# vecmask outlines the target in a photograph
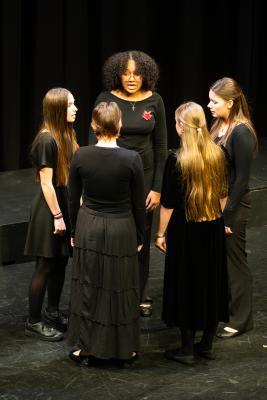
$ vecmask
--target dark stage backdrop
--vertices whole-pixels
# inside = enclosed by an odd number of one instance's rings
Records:
[[[41,101],[46,91],[55,86],[67,87],[74,95],[79,109],[75,127],[80,145],[87,145],[90,117],[93,103],[102,86],[101,79],[101,67],[104,60],[114,52],[132,49],[143,50],[153,56],[159,64],[161,73],[158,91],[162,96],[166,106],[169,141],[169,147],[177,147],[178,141],[174,129],[174,110],[182,101],[193,100],[198,102],[207,109],[209,85],[215,80],[223,76],[231,76],[239,81],[249,99],[253,117],[259,136],[267,136],[265,125],[266,114],[266,44],[265,40],[266,20],[266,0],[252,0],[196,1],[190,0],[153,1],[145,0],[1,0],[1,59],[0,80],[1,88],[0,111],[1,134],[0,149],[0,171],[29,167],[29,147],[41,121]]]

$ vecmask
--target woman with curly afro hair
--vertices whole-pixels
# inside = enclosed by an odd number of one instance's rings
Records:
[[[122,112],[122,126],[117,144],[121,147],[137,151],[141,157],[143,165],[145,180],[146,220],[145,234],[143,248],[139,255],[140,279],[140,313],[144,318],[152,315],[152,301],[148,294],[149,260],[149,254],[153,211],[159,206],[162,176],[167,153],[167,133],[164,103],[160,95],[155,90],[159,75],[159,68],[154,59],[142,51],[135,50],[116,53],[107,59],[103,67],[103,81],[106,91],[101,92],[97,98],[95,104],[105,101],[112,101],[117,103]],[[92,144],[95,140],[90,138]]]

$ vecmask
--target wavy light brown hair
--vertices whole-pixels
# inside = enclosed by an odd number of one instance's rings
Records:
[[[255,139],[255,153],[257,150],[257,137],[255,129],[252,122],[248,105],[247,100],[241,88],[237,82],[232,78],[224,77],[216,81],[210,88],[216,95],[220,97],[226,101],[232,100],[233,102],[228,119],[228,128],[226,134],[222,136],[218,143],[221,144],[225,144],[228,138],[231,134],[235,126],[241,123],[245,124],[248,127]],[[220,118],[216,118],[212,125],[211,130],[211,134],[213,139],[217,138],[219,132],[222,125],[224,121]]]
[[[193,221],[197,222],[214,220],[221,215],[220,199],[227,196],[227,170],[225,156],[223,150],[212,141],[207,126],[205,115],[202,107],[196,103],[192,102],[187,102],[178,107],[175,113],[175,118],[177,123],[183,122],[183,132],[181,135],[181,147],[177,152],[177,163],[180,165],[182,173],[182,180],[185,196],[185,201],[186,217],[188,221]]]
[[[58,87],[60,88],[53,88],[47,92],[43,99],[43,123],[33,142],[33,147],[42,135],[47,134],[51,136],[55,140],[57,147],[57,159],[56,182],[57,186],[63,186],[67,185],[69,173],[71,153],[77,150],[78,146],[75,132],[73,128],[73,123],[67,122],[68,96],[70,92],[67,89]]]
[[[92,120],[91,125],[93,130],[97,137],[111,137],[109,138],[115,137],[118,135],[120,128],[121,114],[121,110],[115,102],[100,102],[94,109],[92,113]]]

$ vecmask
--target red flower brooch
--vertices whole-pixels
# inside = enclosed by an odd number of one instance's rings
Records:
[[[153,117],[152,116],[151,111],[144,111],[142,115],[142,118],[148,121],[149,120]]]

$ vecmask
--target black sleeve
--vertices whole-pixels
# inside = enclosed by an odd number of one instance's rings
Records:
[[[136,225],[137,235],[137,239],[138,245],[143,244],[144,238],[145,213],[145,200],[144,179],[144,175],[141,157],[136,152],[132,165],[132,173],[131,190],[132,208],[135,221]]]
[[[50,136],[46,134],[42,136],[41,136],[32,149],[31,154],[33,161],[34,164],[38,171],[42,168],[46,167],[51,168],[56,168],[57,162],[57,147],[54,139]]]
[[[167,131],[166,122],[165,109],[163,101],[159,95],[159,99],[157,107],[156,124],[153,133],[154,162],[155,167],[154,170],[154,174],[152,186],[152,191],[160,192],[162,183],[162,179],[164,167],[167,155]]]
[[[225,225],[231,227],[232,225],[234,213],[237,207],[240,202],[242,197],[245,193],[248,187],[250,175],[251,166],[253,158],[253,154],[255,146],[255,141],[252,135],[247,127],[239,126],[241,127],[235,127],[236,131],[232,133],[231,142],[231,148],[232,152],[231,163],[232,164],[231,168],[234,168],[235,172],[235,178],[233,183],[231,182],[232,187],[230,188],[230,192],[228,200],[226,207],[223,212],[223,214]]]
[[[165,165],[163,177],[161,197],[161,203],[163,207],[171,209],[177,208],[182,206],[183,202],[181,184],[181,177],[180,168],[177,164],[177,160],[176,155],[172,153],[168,158]]]
[[[80,200],[82,192],[82,180],[79,173],[79,148],[74,155],[72,159],[70,168],[69,185],[69,206],[70,210],[71,228],[71,236],[74,237],[76,225],[76,223],[78,211],[80,207]]]

